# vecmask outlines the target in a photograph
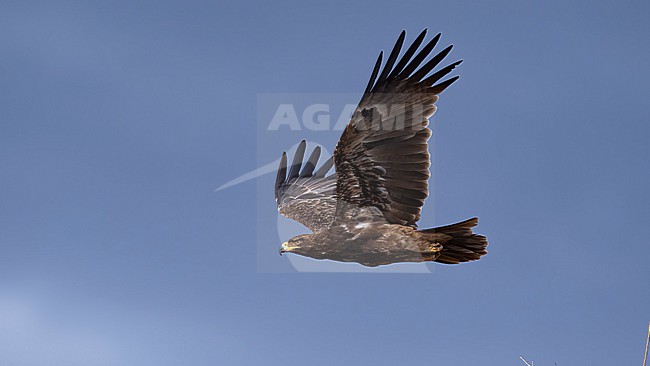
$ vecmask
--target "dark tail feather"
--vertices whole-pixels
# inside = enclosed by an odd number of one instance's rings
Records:
[[[445,234],[444,239],[437,238],[443,247],[438,257],[434,260],[439,263],[452,264],[476,260],[487,253],[486,248],[488,244],[486,237],[473,233],[472,228],[478,224],[478,218],[474,218],[461,222],[446,226],[422,230],[419,232],[428,233]]]

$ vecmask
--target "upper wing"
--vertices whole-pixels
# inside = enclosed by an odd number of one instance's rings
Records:
[[[343,201],[360,206],[374,206],[380,209],[385,219],[392,223],[415,226],[420,217],[420,210],[428,194],[428,184],[430,160],[427,142],[431,134],[427,120],[436,110],[434,104],[438,99],[438,95],[456,80],[458,76],[436,83],[463,61],[458,61],[426,77],[451,50],[452,46],[446,48],[422,65],[440,38],[440,33],[430,41],[413,57],[426,35],[426,28],[405,52],[400,60],[395,64],[406,35],[403,30],[379,75],[382,58],[380,54],[363,97],[351,118],[338,143],[334,153],[337,176],[337,198]]]
[[[314,173],[321,151],[320,147],[316,147],[302,169],[301,168],[306,147],[306,143],[304,140],[299,144],[287,177],[287,161],[286,152],[283,153],[277,175],[275,186],[275,194],[278,211],[285,216],[300,222],[315,233],[327,227],[333,220],[336,207],[336,174],[325,176],[334,165],[333,158],[326,160],[320,168]]]

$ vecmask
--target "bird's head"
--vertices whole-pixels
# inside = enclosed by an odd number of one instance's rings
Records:
[[[309,240],[310,234],[302,234],[304,235],[299,235],[292,238],[286,242],[283,243],[279,249],[280,255],[287,252],[299,254],[306,252],[309,248],[310,244]]]

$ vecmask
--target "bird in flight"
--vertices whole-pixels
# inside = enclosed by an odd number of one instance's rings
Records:
[[[435,104],[443,91],[457,80],[458,76],[440,81],[463,61],[458,61],[431,73],[452,49],[451,44],[425,62],[440,38],[439,33],[418,50],[427,36],[424,29],[398,60],[407,33],[402,32],[382,68],[383,51],[379,55],[362,98],[340,138],[332,156],[316,169],[320,154],[320,147],[316,147],[304,163],[306,141],[300,143],[289,167],[286,152],[282,154],[275,184],[275,196],[279,213],[303,224],[314,233],[292,237],[280,247],[280,253],[292,253],[313,258],[356,263],[372,267],[401,262],[415,262],[434,261],[439,263],[452,264],[477,260],[486,253],[487,240],[484,236],[473,233],[472,229],[478,222],[477,217],[451,225],[427,229],[417,229],[417,224],[423,204],[428,195],[428,186],[430,159],[427,142],[432,134],[427,121],[436,111]],[[327,175],[333,166],[336,172]]]

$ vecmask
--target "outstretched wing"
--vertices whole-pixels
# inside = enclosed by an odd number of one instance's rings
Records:
[[[321,151],[320,146],[315,148],[309,158],[302,167],[306,144],[304,140],[298,146],[290,169],[287,176],[287,161],[286,152],[283,152],[275,184],[275,195],[278,211],[283,215],[299,222],[314,232],[317,232],[327,227],[333,220],[336,208],[336,173],[326,176],[334,164],[332,157],[325,161],[319,169],[314,173]]]
[[[427,142],[432,133],[428,126],[428,118],[432,116],[436,109],[434,105],[440,93],[457,80],[458,76],[437,83],[463,61],[457,61],[426,77],[451,50],[452,46],[447,47],[423,64],[440,38],[439,33],[415,55],[426,35],[426,28],[397,61],[405,36],[404,30],[400,35],[380,74],[382,52],[378,58],[363,97],[351,118],[338,143],[334,153],[337,176],[337,196],[339,200],[361,206],[374,206],[380,209],[387,222],[415,226],[420,217],[420,210],[428,194],[428,186],[430,159]]]

